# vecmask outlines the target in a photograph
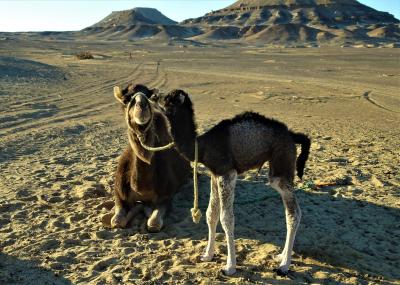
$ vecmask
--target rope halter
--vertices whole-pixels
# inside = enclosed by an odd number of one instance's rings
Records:
[[[198,162],[198,146],[197,137],[195,140],[195,154],[193,168],[193,174],[194,194],[194,206],[191,210],[192,218],[194,223],[198,224],[199,223],[202,216],[201,210],[199,209],[198,204],[198,181],[197,176]]]

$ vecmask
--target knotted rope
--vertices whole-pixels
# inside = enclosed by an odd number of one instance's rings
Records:
[[[194,194],[194,206],[191,210],[192,218],[194,223],[198,224],[199,223],[202,216],[201,210],[198,207],[198,182],[197,178],[198,158],[198,143],[196,138],[195,141],[195,150],[193,168],[193,174]]]

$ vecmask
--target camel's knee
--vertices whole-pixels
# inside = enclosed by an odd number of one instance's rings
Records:
[[[212,224],[218,221],[218,217],[220,212],[220,208],[219,201],[218,197],[210,197],[210,199],[208,207],[206,213],[207,224]]]
[[[270,176],[269,178],[269,182],[270,186],[283,196],[290,195],[294,190],[292,184],[286,181],[287,180],[283,177],[276,177]]]
[[[269,177],[269,183],[272,188],[279,192],[281,192],[280,187],[280,178],[278,177]]]
[[[215,224],[218,220],[218,210],[215,208],[213,208],[209,207],[206,212],[206,217],[208,225],[209,224]]]
[[[226,233],[228,231],[233,231],[234,225],[234,219],[233,208],[232,210],[228,209],[223,209],[221,212],[220,216],[220,220],[222,227]]]
[[[297,222],[300,221],[302,214],[301,209],[294,194],[295,193],[292,193],[288,195],[282,195],[282,197],[285,207],[285,209],[289,217],[293,220]]]

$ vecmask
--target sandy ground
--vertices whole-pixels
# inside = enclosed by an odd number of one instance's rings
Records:
[[[400,51],[396,49],[269,49],[234,47],[192,48],[139,46],[128,42],[98,43],[45,42],[20,40],[0,42],[0,56],[12,57],[0,62],[7,62],[9,70],[0,69],[0,284],[7,284],[245,284],[400,284],[400,227],[399,120]],[[192,204],[192,184],[185,186],[175,198],[175,207],[166,221],[165,229],[159,234],[147,234],[143,215],[136,217],[128,229],[108,229],[101,224],[101,216],[109,212],[113,179],[118,157],[127,143],[122,114],[112,95],[112,86],[130,81],[139,82],[165,90],[182,87],[192,95],[200,129],[205,130],[220,120],[246,110],[253,110],[286,122],[292,129],[309,134],[314,141],[303,184],[298,181],[297,195],[304,214],[295,244],[292,270],[288,277],[277,277],[273,271],[277,264],[272,259],[284,245],[285,228],[283,208],[279,195],[267,186],[267,164],[256,179],[253,172],[241,176],[237,187],[235,204],[238,271],[233,277],[224,277],[219,272],[226,259],[224,236],[219,228],[216,259],[212,262],[198,263],[197,259],[206,244],[207,229],[204,217],[199,225],[192,224],[189,210]],[[207,205],[209,188],[208,178],[204,169],[200,181],[200,205],[204,213]],[[94,52],[95,60],[79,61],[72,56],[73,52],[87,49]],[[17,77],[12,71],[19,68],[25,69],[22,77]],[[314,186],[325,182],[331,185],[319,188]],[[155,62],[162,59],[158,73]]]

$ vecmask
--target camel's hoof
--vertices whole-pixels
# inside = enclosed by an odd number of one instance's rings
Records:
[[[236,273],[236,268],[234,267],[230,268],[229,269],[227,268],[221,269],[221,273],[226,276],[230,276]]]
[[[155,233],[160,232],[163,226],[163,219],[159,217],[157,217],[157,209],[155,212],[154,210],[152,214],[150,217],[147,221],[147,230],[151,233]]]
[[[287,276],[287,275],[289,271],[283,268],[279,267],[280,268],[277,268],[273,270],[278,276],[283,276],[281,277]]]
[[[162,226],[158,225],[147,225],[147,231],[151,233],[157,233],[161,231]]]
[[[111,220],[111,226],[114,228],[125,228],[127,224],[127,220],[126,220],[125,216],[121,215],[114,215]]]
[[[163,226],[163,222],[159,223],[155,220],[148,220],[147,224],[147,228],[148,232],[152,233],[156,233],[160,232]]]
[[[205,262],[207,262],[212,261],[213,257],[213,255],[209,256],[211,255],[204,255],[206,254],[200,256],[200,261]]]

